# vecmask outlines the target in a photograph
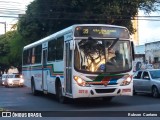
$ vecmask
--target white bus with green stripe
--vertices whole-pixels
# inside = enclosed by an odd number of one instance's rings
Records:
[[[120,26],[101,24],[78,24],[69,27],[53,34],[35,42],[25,46],[23,50],[22,71],[26,86],[31,88],[32,93],[36,95],[40,92],[55,94],[60,102],[65,102],[67,98],[75,99],[78,98],[92,98],[99,97],[104,99],[102,100],[110,101],[113,97],[117,96],[121,96],[125,95],[132,96],[133,92],[133,82],[132,80],[134,55],[133,42],[131,41],[129,32],[126,27]]]

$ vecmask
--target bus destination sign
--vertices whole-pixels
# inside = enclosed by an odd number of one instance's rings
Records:
[[[120,38],[129,39],[129,35],[130,37],[128,30],[124,28],[115,27],[111,27],[97,26],[79,26],[75,28],[74,36],[77,37],[96,37],[111,38]]]

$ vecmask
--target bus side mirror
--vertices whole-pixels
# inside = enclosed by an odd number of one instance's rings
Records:
[[[76,41],[72,40],[70,42],[70,50],[74,50],[75,48],[75,42]]]
[[[132,40],[131,42],[132,53],[132,57],[134,61],[135,59],[135,55],[134,44]]]

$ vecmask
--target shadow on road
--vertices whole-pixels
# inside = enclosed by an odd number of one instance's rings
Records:
[[[74,99],[69,99],[68,103],[66,104],[59,103],[56,99],[55,95],[49,94],[46,95],[46,94],[41,93],[37,96],[33,96],[30,89],[25,87],[21,88],[10,88],[0,87],[0,97],[4,99],[5,100],[4,103],[9,102],[13,102],[11,103],[15,106],[12,107],[18,107],[26,109],[26,107],[30,108],[30,106],[36,110],[40,108],[47,110],[94,110],[98,109],[119,110],[124,107],[131,108],[132,111],[132,107],[151,106],[151,105],[156,106],[160,105],[160,98],[153,98],[152,96],[145,94],[140,94],[132,96],[118,96],[113,98],[111,102],[108,102],[101,99],[103,98],[96,98],[78,99],[72,100]],[[10,108],[13,106],[8,106],[8,104],[5,104]],[[8,96],[6,93],[9,93]],[[5,94],[1,94],[4,93],[5,92]],[[10,96],[10,98],[7,97]]]

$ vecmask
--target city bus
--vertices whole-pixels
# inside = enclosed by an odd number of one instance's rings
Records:
[[[22,73],[24,78],[24,82],[25,86],[30,87],[33,95],[37,95],[39,92],[55,94],[55,95],[59,102],[64,103],[67,99],[88,98],[102,98],[102,100],[111,101],[113,97],[118,96],[124,96],[122,95],[132,96],[133,92],[133,83],[132,79],[133,69],[134,52],[133,45],[133,41],[131,41],[130,34],[127,28],[122,26],[111,25],[103,24],[76,24],[78,25],[73,25],[28,45],[23,48],[22,69]]]

